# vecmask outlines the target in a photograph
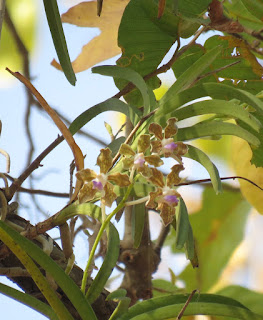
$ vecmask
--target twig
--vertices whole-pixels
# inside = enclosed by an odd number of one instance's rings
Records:
[[[64,140],[63,136],[58,136],[58,138],[51,143],[38,157],[34,160],[20,176],[16,179],[14,181],[10,187],[9,190],[8,200],[9,202],[12,198],[15,192],[20,188],[22,184],[30,175],[34,170],[39,169],[37,168],[41,166],[41,161],[56,147]]]
[[[172,65],[176,60],[179,57],[193,45],[197,39],[208,27],[204,26],[196,32],[196,33],[192,40],[183,48],[178,52],[180,44],[180,40],[177,40],[177,47],[174,54],[170,60],[169,62],[157,69],[143,77],[145,81],[146,80],[158,75],[158,74],[166,72],[170,69]],[[115,95],[114,94],[113,98],[119,98],[124,95],[130,92],[135,87],[132,83],[128,83],[126,86]]]
[[[206,77],[221,71],[233,66],[241,62],[240,60],[238,61],[236,61],[232,63],[217,69],[211,71],[199,76],[200,77],[197,77],[195,81],[190,85],[193,86],[197,83],[197,82]]]
[[[176,318],[176,320],[180,320],[182,317],[187,307],[192,299],[194,295],[197,291],[196,289],[194,290],[193,290],[191,294],[189,296],[185,304]]]
[[[249,179],[241,176],[232,176],[228,177],[221,177],[220,180],[222,181],[226,180],[230,180],[241,179],[246,181],[263,191],[263,188],[262,188],[258,185]],[[176,186],[180,187],[179,186],[191,185],[205,183],[211,182],[211,179],[201,179],[199,180],[191,181],[180,183]]]

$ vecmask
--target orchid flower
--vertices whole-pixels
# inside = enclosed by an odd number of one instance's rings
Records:
[[[128,175],[119,173],[118,172],[110,174],[108,172],[112,166],[112,161],[111,150],[107,148],[101,149],[100,153],[97,159],[97,164],[100,168],[100,173],[98,174],[94,171],[90,169],[82,169],[76,173],[76,177],[84,183],[79,193],[78,199],[80,203],[88,202],[94,199],[98,195],[100,196],[102,203],[109,207],[111,207],[112,204],[117,197],[114,191],[114,185],[110,181],[114,182],[116,184],[121,187],[127,187],[130,183]]]

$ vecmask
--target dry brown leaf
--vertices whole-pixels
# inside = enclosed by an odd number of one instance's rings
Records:
[[[101,31],[100,35],[94,38],[87,44],[83,46],[82,51],[72,64],[75,73],[77,73],[85,70],[100,62],[118,55],[121,51],[117,44],[118,29],[123,12],[129,0],[104,0],[102,13],[100,17],[97,16],[97,1],[83,2],[69,9],[66,13],[62,15],[62,22],[73,24],[82,27],[98,27]],[[51,64],[55,67],[61,70],[60,66],[54,59]]]

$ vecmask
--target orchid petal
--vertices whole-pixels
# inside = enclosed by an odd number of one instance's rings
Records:
[[[159,124],[155,123],[151,123],[149,127],[149,132],[153,134],[154,134],[157,139],[161,140],[163,139],[162,128]]]
[[[106,174],[111,167],[112,165],[112,160],[111,153],[112,153],[110,149],[109,148],[105,148],[100,150],[100,153],[97,159],[97,164],[100,168],[100,172]]]
[[[109,175],[108,176],[108,180],[115,182],[118,186],[123,187],[129,186],[130,184],[129,176],[126,174],[124,174],[118,173],[117,172]]]
[[[96,178],[97,175],[93,170],[89,169],[83,169],[81,170],[77,172],[76,171],[76,176],[78,180],[85,182],[87,182],[91,181]]]
[[[180,183],[181,179],[179,176],[179,173],[184,169],[183,165],[179,164],[176,165],[175,165],[171,168],[171,172],[167,175],[167,181],[166,179],[167,186],[171,187]]]
[[[161,158],[157,155],[149,155],[151,156],[146,156],[145,159],[149,164],[155,166],[155,167],[159,167],[159,166],[163,165],[163,162]]]
[[[146,134],[142,135],[141,135],[138,141],[138,147],[137,145],[138,153],[145,153],[146,151],[150,146],[150,135]]]
[[[155,185],[160,187],[164,187],[164,181],[162,172],[161,172],[155,168],[150,169],[152,170],[152,176],[148,178],[149,181]]]
[[[152,153],[156,153],[159,154],[161,152],[162,148],[162,144],[160,140],[155,140],[151,141],[151,151]]]
[[[160,211],[160,215],[162,219],[165,226],[167,226],[174,220],[175,214],[175,208],[170,206],[169,205],[165,203],[161,203],[158,207],[157,209],[161,210]]]
[[[126,144],[122,144],[120,147],[119,152],[121,155],[130,156],[135,156],[135,152],[134,151],[130,146]]]
[[[178,129],[176,125],[177,119],[175,118],[171,118],[167,120],[167,127],[166,125],[164,132],[165,130],[165,138],[169,138],[175,136],[178,130]]]
[[[111,207],[112,205],[112,204],[117,197],[117,195],[113,192],[114,186],[110,183],[108,181],[104,187],[105,194],[104,195],[101,199],[101,200],[107,207]]]
[[[162,193],[161,189],[158,189],[158,190],[154,192],[150,192],[149,195],[149,199],[146,203],[146,205],[145,203],[146,207],[153,209],[157,206],[157,204],[155,200],[156,198],[162,194]]]
[[[84,203],[93,200],[98,190],[93,188],[93,183],[91,182],[88,183],[84,184],[80,190],[78,196],[79,203]]]

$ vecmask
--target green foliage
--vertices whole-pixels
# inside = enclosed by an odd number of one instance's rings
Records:
[[[203,199],[203,206],[201,210],[190,216],[190,222],[193,230],[200,268],[194,269],[189,265],[178,277],[183,280],[188,291],[197,288],[203,292],[209,290],[217,282],[222,271],[236,248],[243,238],[244,230],[245,225],[250,206],[237,191],[225,191],[217,196],[212,189],[208,188],[204,190]]]
[[[234,285],[223,288],[217,293],[219,294],[228,297],[233,298],[241,303],[252,311],[260,315],[263,315],[263,309],[262,302],[263,294],[255,291],[252,291],[246,288],[239,286]],[[215,317],[215,320],[219,320],[219,318]],[[224,320],[229,320],[232,318],[228,318]]]
[[[159,212],[161,217],[170,214],[173,226],[167,242],[175,253],[184,249],[187,258],[192,262],[178,276],[184,282],[186,291],[199,289],[202,294],[196,294],[187,302],[188,295],[179,294],[175,281],[152,280],[154,298],[130,306],[131,299],[126,290],[120,289],[110,294],[107,299],[118,303],[109,320],[129,320],[166,319],[178,316],[187,301],[184,315],[209,315],[226,319],[263,319],[263,313],[261,303],[262,295],[240,287],[231,286],[219,291],[220,295],[204,294],[213,288],[233,253],[242,240],[250,205],[245,201],[237,190],[229,187],[222,194],[222,186],[218,169],[205,152],[191,145],[184,145],[185,141],[203,138],[214,140],[225,135],[237,136],[248,142],[253,152],[251,163],[263,167],[263,134],[262,67],[256,59],[259,52],[252,42],[255,36],[262,45],[259,33],[263,26],[262,20],[263,6],[259,0],[223,1],[222,6],[221,25],[234,17],[245,27],[243,38],[237,37],[231,30],[223,36],[215,35],[207,39],[203,45],[189,42],[181,49],[179,38],[191,38],[201,25],[208,25],[210,20],[204,18],[211,0],[194,1],[190,0],[167,1],[163,15],[158,19],[158,0],[131,0],[124,11],[119,29],[118,40],[122,53],[115,66],[101,66],[93,68],[91,72],[112,77],[120,90],[126,87],[125,102],[115,98],[110,98],[83,112],[70,124],[69,131],[73,135],[98,115],[107,111],[115,111],[125,114],[136,128],[126,146],[123,137],[113,140],[108,147],[116,157],[121,146],[128,154],[123,153],[114,164],[109,149],[103,149],[97,160],[101,171],[97,175],[93,170],[81,168],[77,174],[83,173],[83,182],[78,178],[77,190],[86,188],[87,202],[73,199],[69,204],[53,217],[52,226],[57,226],[78,215],[85,215],[102,223],[90,252],[80,289],[68,275],[47,255],[36,245],[0,221],[0,238],[21,261],[37,284],[51,307],[25,294],[0,284],[0,292],[24,303],[52,319],[72,319],[71,315],[38,268],[35,263],[52,277],[71,302],[82,319],[97,319],[91,304],[100,296],[119,258],[121,244],[118,231],[112,223],[112,219],[128,205],[133,205],[131,225],[132,251],[140,248],[145,230],[146,206]],[[213,188],[206,188],[203,193],[203,205],[199,211],[189,216],[187,206],[176,190],[182,181],[175,170],[183,171],[183,157],[187,157],[201,164],[209,174]],[[69,58],[56,0],[44,0],[45,10],[53,40],[62,68],[69,82],[74,85],[76,80]],[[176,80],[157,103],[153,92],[160,84],[158,66],[176,41],[178,46],[168,67],[172,67]],[[104,232],[107,236],[107,248],[102,265],[88,289],[86,283],[97,248]],[[167,175],[146,165],[160,166],[162,162],[161,158],[171,157],[179,163]],[[113,201],[117,199],[117,207],[107,215],[105,210],[107,195]],[[164,150],[169,139],[168,148],[177,148],[178,154]],[[101,207],[94,204],[101,199]],[[186,149],[181,154],[179,146]],[[111,176],[113,183],[107,183]]]
[[[56,0],[43,0],[47,19],[55,48],[61,65],[63,71],[66,77],[70,84],[75,85],[76,77],[71,64],[68,52],[67,46],[63,29],[59,12],[57,2]]]

